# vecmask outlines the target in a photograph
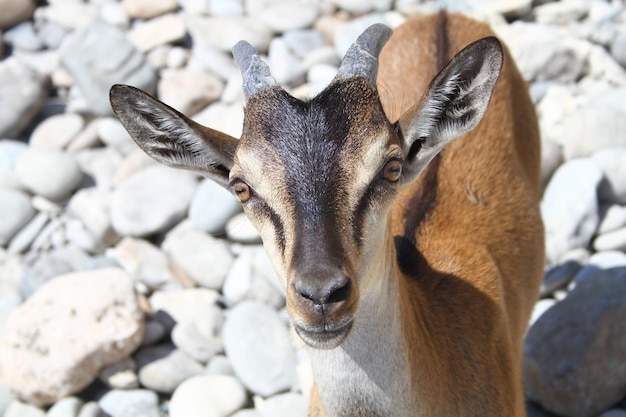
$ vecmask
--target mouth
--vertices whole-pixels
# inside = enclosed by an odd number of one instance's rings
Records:
[[[335,348],[342,344],[348,335],[352,327],[353,323],[352,317],[337,325],[331,326],[326,325],[318,327],[308,326],[304,324],[294,322],[294,328],[298,335],[306,344],[312,348],[326,350]]]

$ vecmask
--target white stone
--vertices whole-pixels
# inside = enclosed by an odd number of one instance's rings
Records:
[[[105,145],[110,146],[120,151],[123,155],[127,155],[136,150],[138,150],[138,147],[126,130],[116,118],[106,117],[100,120],[97,126],[97,134],[99,138]]]
[[[334,38],[334,45],[337,52],[338,56],[343,57],[349,48],[363,31],[373,24],[378,23],[388,24],[383,15],[377,14],[370,14],[350,21],[341,27]]]
[[[18,231],[30,221],[35,214],[35,211],[31,204],[30,199],[26,194],[20,191],[0,188],[0,218],[3,220],[0,223],[0,246],[5,246]]]
[[[8,248],[9,252],[13,254],[21,253],[27,249],[35,239],[40,232],[44,229],[50,218],[48,214],[44,213],[39,213],[14,236]]]
[[[208,11],[210,15],[217,16],[243,16],[244,12],[243,0],[208,0]]]
[[[168,234],[162,245],[163,250],[168,253],[174,262],[179,266],[197,283],[205,287],[216,290],[220,288],[233,262],[233,258],[226,243],[211,236],[196,228],[188,222],[184,222]]]
[[[161,291],[155,291],[149,300],[152,310],[156,313],[160,310],[167,314],[177,323],[190,322],[194,320],[203,310],[213,308],[219,297],[218,293],[212,290],[201,288],[193,288],[193,289]]]
[[[279,84],[284,85],[290,85],[294,86],[300,84],[304,80],[305,70],[299,59],[292,54],[284,40],[280,38],[275,38],[270,42],[269,49],[269,64],[271,69],[272,75]]]
[[[595,250],[600,251],[626,251],[626,227],[601,234],[594,239],[593,246]]]
[[[223,51],[228,52],[239,41],[243,39],[247,41],[260,52],[266,52],[273,34],[268,27],[257,19],[250,17],[211,17],[207,18],[195,16],[190,16],[187,21],[188,28],[193,38],[199,38],[200,41],[205,42]]]
[[[42,409],[33,405],[18,401],[15,400],[11,402],[4,413],[4,417],[44,417],[45,413]]]
[[[62,399],[56,403],[50,408],[46,414],[46,417],[73,417],[78,415],[80,409],[83,405],[83,401],[77,397],[67,397]]]
[[[81,130],[84,126],[84,120],[80,115],[71,113],[66,113],[49,117],[37,126],[31,135],[29,142],[30,146],[43,149],[64,149],[69,143]]]
[[[261,240],[260,234],[252,224],[245,213],[239,213],[232,217],[226,224],[226,233],[229,238],[234,241],[244,243],[259,243]]]
[[[138,377],[136,371],[137,367],[135,361],[131,358],[126,358],[103,369],[99,374],[99,379],[104,382],[110,387],[114,389],[134,389],[139,387]]]
[[[0,139],[0,188],[6,188],[21,189],[22,187],[20,179],[16,172],[15,168],[17,160],[22,152],[23,152],[27,149],[27,145],[23,142],[6,139]]]
[[[207,70],[224,80],[228,80],[231,76],[240,72],[229,53],[223,51],[218,49],[214,46],[209,45],[201,40],[194,41],[192,52],[194,60]]]
[[[169,407],[171,417],[206,417],[210,416],[221,417],[225,417],[230,415],[237,410],[244,406],[247,398],[245,389],[236,379],[230,376],[220,375],[205,375],[193,377],[182,383],[176,390],[172,396]]]
[[[93,381],[101,369],[126,357],[140,345],[142,336],[143,313],[138,306],[131,279],[120,269],[109,269],[77,272],[57,277],[40,287],[10,318],[0,340],[0,351],[3,361],[0,365],[0,381],[17,397],[39,405],[51,404],[66,396],[79,391]]]
[[[340,8],[349,12],[357,14],[361,14],[373,11],[374,10],[381,11],[385,11],[390,9],[392,1],[388,0],[332,0],[332,2]]]
[[[603,149],[596,152],[592,155],[592,159],[596,162],[604,174],[605,180],[601,183],[598,191],[600,199],[611,203],[626,204],[626,147],[621,148]]]
[[[274,308],[279,308],[284,306],[284,295],[273,286],[264,275],[264,271],[259,271],[255,261],[258,256],[257,252],[264,252],[263,249],[259,250],[247,250],[242,252],[233,265],[228,274],[224,283],[222,290],[226,303],[230,306],[237,304],[245,300],[253,300],[258,301]]]
[[[153,290],[172,284],[176,281],[175,275],[171,268],[169,257],[157,247],[151,243],[145,240],[131,237],[126,237],[109,253],[122,267],[131,277],[144,283]]]
[[[230,360],[236,375],[251,392],[263,396],[269,396],[290,388],[295,385],[297,379],[295,370],[296,364],[294,351],[290,344],[290,336],[286,326],[274,310],[260,303],[252,301],[246,301],[235,306],[229,313],[225,322],[223,332],[225,352]]]
[[[195,176],[187,172],[157,165],[146,168],[134,174],[119,186],[114,192],[111,202],[111,219],[114,229],[122,235],[135,236],[140,237],[164,231],[178,222],[184,217],[197,184]]]
[[[106,393],[97,403],[108,416],[113,417],[160,417],[159,406],[159,400],[157,395],[153,391],[143,390],[113,390]]]
[[[295,393],[285,393],[268,398],[267,400],[255,402],[255,407],[260,413],[262,417],[304,417],[308,416],[308,404],[309,402],[303,395]]]
[[[194,376],[202,374],[204,370],[203,366],[185,353],[177,349],[173,349],[168,352],[165,350],[159,351],[161,347],[156,345],[156,347],[143,349],[136,354],[137,361],[140,367],[139,372],[139,379],[142,386],[158,392],[170,394],[184,381]],[[144,354],[148,357],[143,358]]]
[[[122,29],[126,29],[129,27],[130,19],[127,13],[123,9],[120,3],[114,2],[106,2],[100,6],[99,15],[102,20],[107,23],[111,25],[116,26]]]
[[[75,29],[87,26],[97,19],[97,8],[90,4],[79,2],[67,1],[69,2],[51,2],[45,7],[38,9],[38,15],[46,20],[57,24],[63,28],[68,29]]]
[[[175,14],[167,14],[150,20],[138,26],[133,28],[127,33],[130,40],[137,49],[142,52],[148,51],[158,46],[173,43],[181,40],[184,38],[186,31],[185,25],[182,18]]]
[[[218,78],[207,72],[201,69],[173,69],[162,71],[161,78],[157,88],[158,94],[160,100],[184,114],[193,114],[203,109],[211,103],[219,99],[223,88],[222,82]]]
[[[259,19],[267,25],[271,29],[276,32],[282,33],[290,30],[306,28],[312,25],[318,14],[317,5],[312,3],[290,2],[279,3],[281,4],[272,5],[259,14]]]
[[[605,211],[599,226],[598,229],[598,233],[600,234],[613,231],[621,228],[626,226],[626,207],[614,204],[609,207]]]
[[[230,192],[212,180],[206,179],[201,182],[196,191],[190,205],[188,215],[191,222],[198,228],[208,233],[215,235],[224,233],[227,221],[234,215],[241,211],[241,204],[237,198]]]
[[[171,335],[173,343],[182,351],[194,359],[202,363],[205,363],[216,354],[223,350],[223,344],[221,335],[222,327],[222,312],[217,306],[213,306],[200,311],[193,320],[177,323],[173,330]]]
[[[178,5],[176,0],[124,0],[120,3],[122,8],[130,17],[140,19],[148,19],[167,13],[175,11],[177,9]]]
[[[192,117],[193,120],[203,125],[222,132],[235,138],[239,138],[242,132],[244,116],[244,108],[241,103],[226,104],[226,103],[217,102],[212,104],[202,111]]]
[[[118,241],[119,237],[112,227],[110,215],[110,199],[112,194],[110,191],[100,188],[92,187],[81,189],[72,196],[67,205],[67,212],[81,220],[83,225],[98,239],[106,243],[112,244]]]
[[[16,171],[20,177],[24,185],[32,192],[43,196],[52,200],[60,200],[66,197],[79,186],[83,178],[83,174],[80,169],[77,163],[72,156],[55,149],[41,149],[29,148],[23,152],[17,160]]]
[[[599,184],[602,179],[602,173],[596,164],[590,159],[576,159],[568,162],[557,169],[546,189],[541,204],[541,210],[545,225],[546,245],[546,255],[549,263],[554,264],[570,250],[579,247],[586,247],[597,228],[599,221],[596,191]]]

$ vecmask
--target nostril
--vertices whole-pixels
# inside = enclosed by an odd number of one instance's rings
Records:
[[[348,298],[351,289],[351,285],[350,281],[346,279],[345,283],[332,290],[328,297],[327,303],[336,303],[344,301]]]
[[[303,298],[317,305],[336,303],[344,301],[348,298],[351,290],[351,284],[349,279],[342,275],[326,279],[300,279],[295,282],[295,288],[298,294]]]

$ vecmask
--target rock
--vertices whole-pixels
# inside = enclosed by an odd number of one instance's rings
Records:
[[[103,143],[116,149],[125,156],[140,149],[138,147],[126,130],[116,118],[107,117],[100,120],[97,126],[97,134],[99,138]]]
[[[92,271],[84,271],[60,276],[43,286],[12,315],[0,340],[0,352],[4,366],[0,365],[0,381],[17,397],[34,404],[45,405],[77,392],[92,382],[101,369],[128,356],[141,343],[143,315],[137,303],[130,278],[121,270],[112,268]]]
[[[541,316],[528,332],[524,347],[524,364],[523,369],[525,392],[528,398],[554,413],[575,417],[592,417],[607,409],[623,397],[626,371],[626,323],[623,319],[626,313],[626,267],[606,270],[594,278],[580,281],[569,295]]]
[[[245,405],[247,398],[246,392],[243,386],[234,378],[230,376],[220,375],[204,375],[193,377],[185,381],[178,387],[172,396],[169,406],[170,417],[206,417],[210,416],[221,417],[229,416],[234,412]]]
[[[168,347],[156,346],[142,349],[137,353],[136,358],[139,368],[139,379],[142,386],[161,393],[172,393],[179,384],[193,376],[202,374],[204,370],[202,365],[186,354],[179,350]]]
[[[2,0],[0,3],[0,9],[2,12],[0,15],[0,30],[4,31],[9,28],[32,17],[36,5],[34,1],[30,0]]]
[[[626,88],[616,88],[611,91],[591,97],[588,101],[566,117],[563,123],[563,137],[567,137],[567,142],[564,146],[564,154],[566,159],[589,156],[601,149],[621,147],[626,146],[626,140],[623,134],[626,129],[626,110],[623,105],[626,99]]]
[[[83,174],[73,157],[61,151],[53,149],[43,149],[29,148],[22,153],[16,163],[16,171],[25,187],[32,192],[52,200],[61,200],[65,198],[72,192],[78,188],[83,179]]]
[[[120,3],[122,8],[130,17],[138,19],[148,19],[167,13],[175,11],[178,6],[176,0],[124,0]]]
[[[69,32],[69,30],[57,23],[49,20],[45,20],[38,27],[38,33],[39,37],[46,47],[52,50],[57,50],[66,36]],[[55,62],[58,66],[58,57],[55,55],[56,59]]]
[[[19,230],[30,221],[35,214],[35,211],[31,204],[30,199],[26,194],[20,191],[0,188],[0,218],[3,220],[0,223],[0,246],[6,246],[8,243]]]
[[[243,107],[240,103],[225,104],[217,101],[209,106],[201,112],[193,116],[193,120],[203,125],[222,132],[236,138],[241,137],[244,116]]]
[[[211,358],[209,362],[206,367],[205,373],[209,375],[225,375],[234,376],[233,370],[229,360],[223,355],[218,354]]]
[[[14,49],[33,52],[40,50],[44,47],[43,43],[37,35],[32,22],[26,21],[15,26],[4,33],[4,42],[11,45]]]
[[[27,145],[22,142],[6,139],[0,139],[0,188],[5,188],[22,189],[22,184],[15,170],[16,162],[22,152],[27,149]]]
[[[233,262],[233,258],[226,243],[210,236],[194,227],[188,222],[184,222],[168,234],[162,245],[163,249],[172,259],[184,271],[198,284],[211,289],[220,289],[226,276]]]
[[[529,323],[529,327],[533,325],[544,313],[554,306],[558,302],[554,299],[547,298],[549,299],[542,299],[538,300],[533,309]]]
[[[233,75],[239,73],[238,69],[229,53],[220,50],[213,46],[207,44],[203,41],[199,39],[194,39],[194,43],[192,51],[192,55],[195,62],[199,64],[208,71],[224,80],[228,79]],[[239,89],[241,89],[241,81],[239,84]]]
[[[100,5],[100,16],[101,20],[113,26],[119,27],[121,29],[127,29],[130,24],[130,19],[127,13],[123,9],[121,3],[113,2],[107,2]]]
[[[8,248],[9,252],[13,254],[23,253],[33,242],[37,236],[46,226],[50,218],[48,214],[44,213],[38,213],[33,219],[16,234],[14,235]]]
[[[289,30],[283,34],[282,39],[288,47],[291,52],[299,59],[303,59],[317,49],[324,47],[325,40],[322,34],[313,30]]]
[[[149,301],[153,311],[158,313],[159,310],[165,313],[173,320],[178,323],[190,322],[201,315],[204,310],[213,308],[219,297],[216,291],[203,288],[194,288],[190,289],[180,290],[158,291],[154,292]]]
[[[136,173],[149,166],[156,165],[158,163],[155,161],[139,148],[126,156],[116,170],[113,181],[113,186],[118,187],[131,176]]]
[[[290,30],[301,29],[311,26],[317,17],[318,13],[318,9],[317,5],[297,2],[283,2],[273,5],[271,5],[259,14],[259,19],[272,30],[279,33],[285,32]]]
[[[40,8],[37,12],[38,17],[45,19],[45,20],[56,24],[66,29],[71,30],[80,28],[91,24],[96,20],[98,12],[96,8],[89,4],[81,2],[74,2],[51,2],[45,7]]]
[[[185,214],[197,184],[195,176],[187,172],[157,165],[146,168],[134,174],[119,186],[114,192],[111,201],[111,220],[114,229],[122,235],[142,237],[167,230],[183,218]]]
[[[251,392],[266,397],[291,388],[295,384],[297,379],[295,369],[296,363],[294,351],[288,343],[289,335],[287,328],[278,315],[274,310],[260,303],[252,301],[245,301],[234,307],[229,313],[224,324],[223,334],[225,351],[232,364],[233,369],[240,380]]]
[[[167,332],[165,326],[160,322],[155,319],[148,319],[144,324],[144,336],[142,342],[142,347],[153,345],[161,341],[165,336]]]
[[[223,350],[222,335],[222,312],[216,305],[212,307],[199,311],[197,316],[193,320],[180,322],[174,327],[171,335],[173,343],[182,351],[197,361],[204,363],[208,362],[210,358]]]
[[[241,204],[238,199],[220,185],[209,179],[204,179],[197,188],[190,205],[188,215],[189,219],[193,225],[202,230],[213,235],[223,234],[225,231],[225,226],[228,220],[234,215],[241,211]]]
[[[540,297],[545,297],[551,294],[555,291],[566,286],[571,282],[582,267],[579,262],[571,260],[554,267],[547,271],[540,289]]]
[[[598,233],[600,234],[613,231],[621,228],[626,226],[626,207],[614,204],[606,209],[602,217],[600,224],[598,228]]]
[[[245,243],[261,243],[261,237],[259,233],[244,213],[239,213],[232,217],[226,224],[226,234],[228,238],[236,242]]]
[[[269,63],[273,76],[278,83],[282,85],[300,85],[304,79],[305,73],[305,69],[298,59],[290,52],[286,43],[280,38],[275,38],[270,42],[269,49]]]
[[[253,409],[244,409],[246,410],[241,410],[232,415],[231,417],[262,417],[260,413],[257,411]]]
[[[240,40],[244,39],[251,43],[251,45],[261,53],[267,51],[272,35],[271,31],[262,23],[257,19],[250,17],[208,17],[190,16],[187,21],[188,29],[192,37],[206,44],[211,45],[222,51],[229,52],[234,45]]]
[[[45,412],[41,408],[25,403],[18,401],[12,401],[9,405],[4,414],[4,417],[45,417]]]
[[[88,402],[81,408],[80,412],[77,417],[107,417],[109,416],[105,416],[103,412],[97,403],[93,402]]]
[[[131,358],[126,358],[103,369],[99,374],[98,378],[109,386],[114,389],[135,389],[139,387],[139,383],[138,376],[136,372],[136,362]]]
[[[119,240],[119,237],[112,227],[110,212],[110,200],[112,193],[102,188],[92,187],[78,190],[70,199],[67,206],[67,212],[81,220],[82,224],[92,233],[94,237],[108,244],[113,244]]]
[[[271,397],[264,401],[259,401],[255,408],[259,411],[262,417],[304,417],[308,416],[308,401],[302,394],[292,393],[286,393]]]
[[[47,149],[64,149],[71,141],[81,130],[84,126],[84,120],[80,115],[71,113],[66,113],[49,117],[37,126],[31,135],[29,142],[30,146],[34,148]]]
[[[132,43],[139,51],[144,52],[148,51],[158,46],[174,43],[183,39],[186,32],[185,25],[181,17],[175,14],[167,14],[148,21],[131,29],[128,33],[128,37]]]
[[[68,71],[86,99],[92,111],[97,114],[104,115],[112,114],[108,97],[109,88],[115,83],[129,84],[153,94],[156,84],[156,76],[142,54],[138,52],[127,38],[123,30],[99,21],[92,24],[67,36],[59,50],[61,62]]]
[[[333,3],[339,8],[346,11],[357,14],[361,14],[375,10],[380,11],[385,11],[390,9],[392,1],[386,0],[332,0],[332,4]]]
[[[541,179],[542,189],[545,189],[545,187],[556,170],[563,162],[562,148],[559,144],[555,143],[548,139],[542,137],[541,144]]]
[[[229,272],[223,286],[222,291],[227,305],[232,306],[246,300],[254,300],[262,303],[274,308],[279,308],[284,306],[285,300],[283,294],[276,289],[263,274],[258,271],[254,262],[256,255],[255,251],[244,251],[236,260]]]
[[[4,327],[10,316],[22,303],[22,298],[17,291],[8,291],[0,296],[0,334],[2,334]]]
[[[110,254],[133,279],[141,281],[148,286],[151,290],[155,290],[165,286],[174,284],[176,281],[176,277],[170,266],[170,258],[157,247],[145,240],[128,237],[122,240]]]
[[[499,36],[503,38],[524,78],[530,81],[542,81],[551,80],[563,83],[574,82],[584,74],[586,63],[585,55],[580,46],[574,39],[565,37],[558,29],[551,27],[529,22],[516,21],[509,25],[501,25],[496,28]]]
[[[51,407],[46,414],[46,417],[73,417],[77,416],[80,410],[83,405],[83,401],[77,397],[67,397],[60,400]]]
[[[610,46],[611,53],[617,62],[626,68],[626,29],[622,26],[613,40]]]
[[[600,251],[626,251],[626,227],[624,227],[619,229],[601,234],[594,239],[593,246],[595,250]]]
[[[112,147],[109,146],[90,149],[85,149],[73,154],[84,173],[91,177],[96,187],[105,190],[111,190],[114,186],[114,175],[121,166],[123,159],[123,155]]]
[[[184,114],[193,114],[203,109],[211,103],[219,99],[223,88],[222,82],[216,77],[201,69],[174,69],[161,72],[161,79],[158,85],[158,95],[160,100]]]
[[[562,256],[570,250],[579,247],[586,247],[597,228],[599,222],[596,190],[602,178],[602,173],[595,163],[589,159],[580,159],[570,161],[558,168],[545,191],[541,206],[542,215],[544,220],[546,239],[546,256],[549,263],[556,264]]]
[[[98,402],[99,406],[111,417],[160,417],[159,406],[159,400],[157,395],[153,392],[146,390],[140,389],[138,390],[112,390],[105,394]]]
[[[244,13],[243,1],[239,0],[221,0],[217,1],[210,1],[208,5],[208,14],[215,16],[228,16],[232,17],[237,16],[242,16]]]
[[[593,154],[592,158],[600,168],[604,174],[605,181],[602,182],[598,190],[598,194],[601,200],[612,203],[626,204],[626,181],[623,179],[626,178],[626,147],[622,148],[602,149]]]
[[[580,20],[589,12],[589,2],[582,0],[570,0],[563,2],[541,4],[534,8],[533,12],[536,22],[543,25],[562,25]]]
[[[364,30],[373,24],[378,23],[389,24],[380,14],[370,14],[350,21],[346,23],[339,29],[334,38],[334,45],[338,56],[343,57],[349,48]]]
[[[0,62],[0,102],[12,104],[8,106],[3,106],[3,110],[0,114],[0,138],[11,137],[17,137],[33,119],[44,105],[46,94],[45,88],[42,81],[37,73],[15,58],[7,58]]]

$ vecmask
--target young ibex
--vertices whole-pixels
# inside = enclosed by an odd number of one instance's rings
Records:
[[[166,165],[198,171],[232,191],[242,202],[245,212],[259,232],[286,292],[287,305],[294,329],[308,347],[315,377],[310,409],[311,416],[448,417],[454,416],[507,417],[525,415],[520,373],[522,340],[543,272],[543,230],[538,207],[540,147],[536,117],[525,84],[510,57],[487,26],[464,17],[442,12],[435,16],[415,18],[398,28],[382,50],[392,31],[381,24],[368,28],[348,51],[334,80],[326,89],[308,101],[297,100],[276,84],[265,64],[250,45],[241,41],[232,50],[242,72],[246,102],[243,132],[240,140],[200,125],[137,89],[117,85],[111,89],[111,103],[118,117],[144,152]],[[461,51],[448,63],[451,53]]]

